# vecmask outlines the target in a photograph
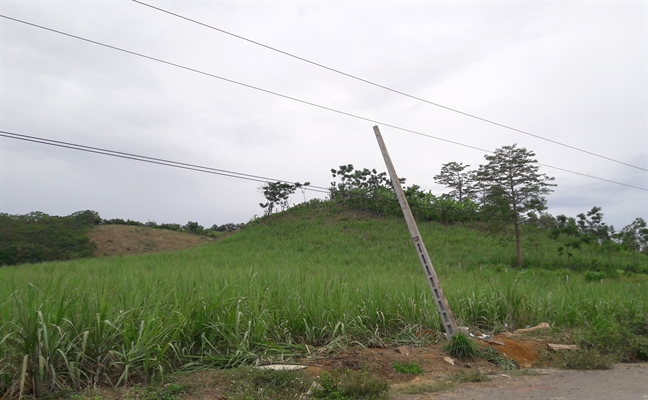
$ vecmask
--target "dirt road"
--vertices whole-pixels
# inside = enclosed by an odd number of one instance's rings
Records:
[[[648,364],[619,364],[613,370],[593,371],[570,371],[550,369],[544,370],[535,370],[539,375],[509,376],[499,375],[491,382],[479,383],[460,386],[441,393],[408,395],[398,395],[394,399],[403,400],[479,399],[507,400],[530,399],[538,400],[597,399],[644,400],[648,399]]]

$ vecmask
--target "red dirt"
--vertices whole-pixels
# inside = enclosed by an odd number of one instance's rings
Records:
[[[502,354],[506,355],[517,362],[523,368],[529,368],[535,365],[537,361],[539,353],[546,347],[546,341],[535,339],[524,340],[516,339],[506,335],[496,335],[493,340],[504,344],[505,345],[491,344],[493,349]],[[481,341],[480,344],[489,345]]]

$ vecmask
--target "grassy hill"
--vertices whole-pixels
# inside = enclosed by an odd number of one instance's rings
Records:
[[[252,223],[238,233],[214,243],[181,251],[142,255],[98,258],[0,268],[0,394],[16,389],[23,375],[32,392],[40,394],[62,387],[78,388],[97,383],[117,384],[145,380],[165,372],[202,366],[224,366],[307,353],[306,345],[334,350],[355,342],[371,347],[397,343],[421,343],[420,331],[441,330],[439,319],[404,222],[397,218],[379,218],[338,208],[330,203],[313,202]],[[419,226],[452,309],[460,323],[488,331],[498,331],[548,322],[571,340],[623,360],[648,358],[648,276],[627,271],[647,271],[645,256],[634,260],[629,253],[604,254],[595,248],[585,248],[568,261],[556,252],[557,243],[542,231],[527,231],[524,250],[528,268],[520,270],[511,267],[515,251],[509,239],[477,229],[428,223]],[[574,272],[566,268],[571,265],[600,267],[596,275]]]

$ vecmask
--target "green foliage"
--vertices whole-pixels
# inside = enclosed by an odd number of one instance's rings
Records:
[[[396,372],[404,374],[421,374],[424,372],[423,371],[421,367],[418,363],[409,362],[411,363],[401,363],[397,362],[397,363],[392,364],[392,367]]]
[[[464,200],[476,200],[477,196],[476,195],[477,190],[474,171],[463,172],[464,170],[470,166],[462,163],[451,162],[443,164],[440,173],[434,177],[435,182],[446,186],[454,190],[447,194],[447,196],[461,204]]]
[[[484,195],[482,199],[484,203],[483,212],[488,214],[491,219],[498,219],[511,222],[515,230],[517,266],[522,266],[521,234],[519,226],[524,223],[527,213],[547,209],[545,196],[552,192],[551,187],[557,185],[549,183],[555,179],[539,172],[539,166],[534,153],[524,148],[518,148],[515,144],[511,146],[505,146],[495,150],[494,154],[485,156],[488,163],[480,166],[476,174],[477,184],[483,188]]]
[[[313,388],[313,398],[320,399],[354,400],[375,399],[386,399],[389,386],[382,378],[375,377],[366,371],[355,371],[347,369],[334,371],[333,373],[322,372],[319,382],[319,387]]]
[[[567,369],[584,370],[598,370],[611,369],[617,360],[610,354],[601,354],[598,349],[593,348],[587,349],[579,349],[575,351],[569,351],[562,354],[562,367]]]
[[[385,172],[378,173],[376,169],[367,169],[357,170],[350,164],[331,170],[334,178],[339,178],[340,182],[331,182],[330,196],[333,201],[353,209],[365,211],[384,216],[402,216],[402,212],[390,179]],[[478,218],[479,206],[468,195],[460,201],[447,196],[436,197],[429,192],[424,192],[417,184],[402,188],[414,216],[418,219],[424,221],[436,221],[447,224],[465,221],[472,221]],[[405,183],[406,178],[400,178],[401,185]]]
[[[459,332],[453,337],[443,346],[443,350],[452,356],[463,360],[467,360],[475,358],[479,353],[479,348],[477,344],[469,337],[463,333]]]
[[[307,354],[305,345],[333,352],[355,342],[367,346],[425,343],[416,333],[428,329],[442,330],[441,322],[405,225],[401,218],[375,218],[332,202],[314,201],[253,222],[244,230],[212,244],[182,251],[125,257],[102,258],[0,268],[0,397],[18,388],[25,364],[25,395],[37,387],[43,392],[68,387],[76,390],[95,385],[120,385],[152,381],[173,371],[201,368],[228,368]],[[548,322],[557,329],[583,331],[573,342],[596,348],[603,355],[606,346],[624,351],[609,355],[616,360],[638,360],[643,348],[642,339],[648,337],[648,276],[641,274],[624,274],[618,279],[587,283],[581,273],[562,269],[552,238],[534,228],[525,233],[528,270],[510,269],[510,244],[464,226],[422,222],[419,227],[455,317],[463,324],[491,332]],[[632,265],[632,255],[621,251],[612,260],[614,269]],[[586,250],[573,256],[572,265],[587,264]],[[639,260],[639,269],[648,261]]]
[[[146,388],[144,395],[141,398],[144,400],[176,400],[181,398],[185,394],[190,390],[186,387],[178,384],[169,383],[169,384],[159,387],[150,386]]]
[[[118,218],[100,221],[102,225],[120,225],[137,226],[181,232],[214,237],[220,236],[220,233],[236,231],[236,230],[244,228],[245,224],[226,223],[220,226],[216,224],[209,228],[205,228],[197,223],[198,222],[189,221],[184,226],[176,223],[163,223],[159,224],[154,221],[149,221],[145,223],[128,219],[129,220],[125,220]]]
[[[648,337],[644,336],[636,336],[631,350],[635,352],[634,359],[645,362],[648,361]]]
[[[23,215],[0,214],[0,265],[14,265],[24,263],[34,263],[58,260],[67,260],[91,256],[95,248],[94,244],[87,236],[88,229],[102,221],[98,213],[89,210],[75,213],[65,217],[52,216],[39,212],[34,212]]]
[[[280,207],[282,212],[289,208],[289,197],[298,189],[310,185],[310,182],[301,183],[297,182],[293,184],[290,183],[277,181],[278,182],[271,182],[263,184],[260,189],[268,201],[265,203],[259,203],[260,206],[265,209],[265,215],[268,216],[275,212]]]
[[[378,173],[376,169],[355,169],[352,164],[340,166],[339,169],[331,169],[333,178],[340,178],[340,183],[332,182],[330,189],[330,196],[332,200],[360,210],[367,211],[382,215],[393,215],[400,212],[400,207],[390,179],[385,172]],[[405,183],[405,179],[401,179],[401,183]]]
[[[641,218],[636,218],[633,222],[622,229],[616,237],[620,240],[621,245],[633,252],[633,259],[636,263],[636,253],[640,251],[648,255],[648,228],[645,220]]]
[[[599,281],[607,277],[607,275],[605,272],[597,271],[585,271],[584,276],[585,281]]]

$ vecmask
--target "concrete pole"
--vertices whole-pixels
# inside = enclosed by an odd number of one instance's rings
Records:
[[[373,128],[396,194],[410,232],[413,241],[425,274],[430,287],[448,339],[456,335],[457,331],[457,327],[455,319],[452,313],[426,249],[399,180],[380,132],[378,126],[374,126]]]

